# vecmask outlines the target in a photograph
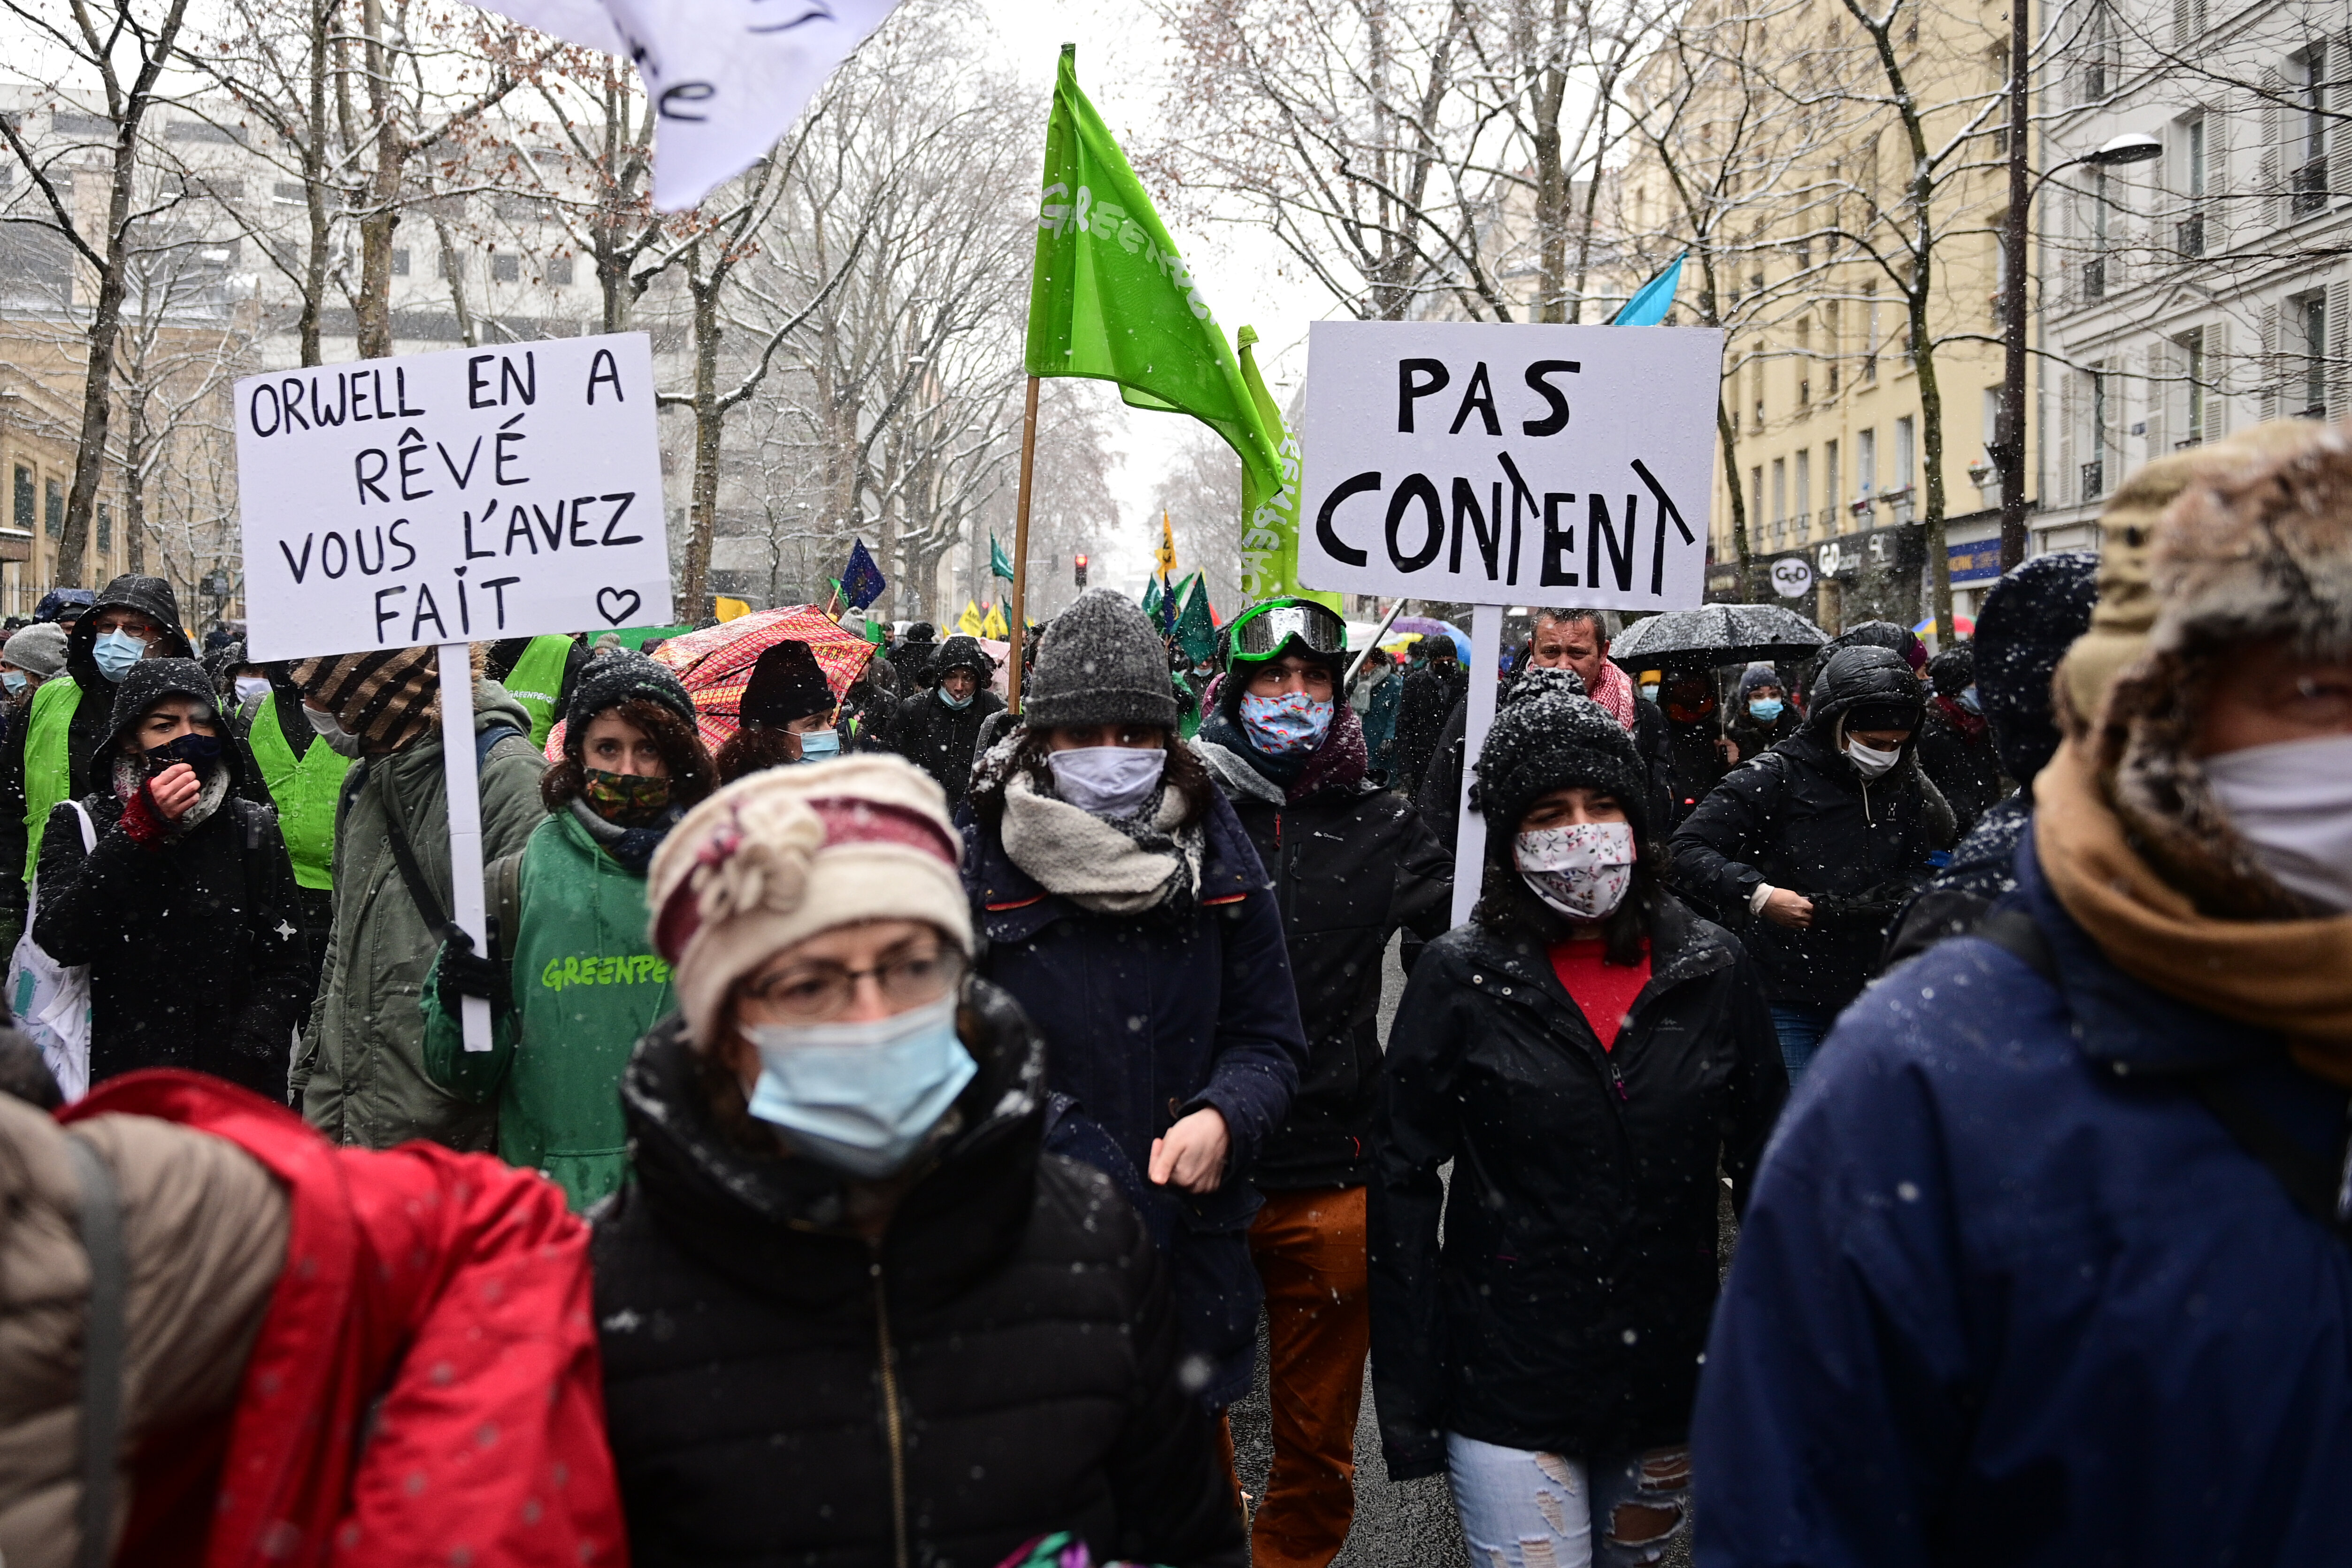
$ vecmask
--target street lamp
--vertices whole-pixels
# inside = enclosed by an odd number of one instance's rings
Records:
[[[1998,426],[1989,447],[1998,473],[2001,499],[2000,565],[2004,573],[2023,562],[2028,542],[2024,486],[2025,453],[2026,268],[2027,208],[2039,185],[2065,169],[2083,164],[2111,168],[2160,158],[2164,145],[2157,136],[2135,132],[2117,135],[2093,152],[2056,165],[2032,180],[2027,161],[2029,36],[2026,0],[2011,0],[2011,112],[2008,134],[2010,199],[2004,224],[2004,374]]]

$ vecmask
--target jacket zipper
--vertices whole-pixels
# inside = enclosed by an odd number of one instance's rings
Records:
[[[880,1239],[869,1240],[870,1272],[874,1284],[884,1421],[888,1448],[896,1568],[909,1568],[901,1415],[887,1312],[886,1285],[880,1259]]]

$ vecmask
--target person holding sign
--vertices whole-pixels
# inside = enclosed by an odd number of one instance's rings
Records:
[[[1690,1415],[1717,1282],[1718,1169],[1740,1205],[1787,1089],[1759,973],[1734,939],[1664,890],[1642,758],[1617,716],[1581,694],[1572,674],[1533,669],[1495,720],[1476,763],[1478,800],[1489,827],[1482,894],[1471,921],[1431,942],[1412,972],[1391,1033],[1370,1210],[1373,1383],[1391,1479],[1446,1473],[1475,1562],[1654,1563],[1688,1525]]]
[[[425,1070],[419,994],[449,921],[450,853],[436,648],[421,647],[297,660],[291,668],[310,723],[330,746],[357,759],[342,793],[334,856],[335,920],[318,996],[294,1069],[293,1087],[305,1115],[335,1142],[378,1149],[421,1137],[469,1152],[492,1147],[495,1112],[441,1089]],[[488,859],[520,852],[546,815],[538,790],[544,763],[528,742],[529,714],[497,685],[477,676],[472,693],[483,852]]]
[[[20,930],[25,917],[26,885],[35,874],[41,839],[55,805],[92,794],[101,784],[88,770],[115,731],[111,715],[117,689],[137,661],[148,658],[192,658],[194,653],[181,627],[177,601],[169,584],[159,578],[126,574],[109,584],[67,633],[65,679],[51,679],[35,694],[24,724],[11,727],[0,764],[0,896]]]
[[[1275,598],[1248,610],[1227,631],[1227,678],[1192,745],[1218,784],[1272,875],[1303,1022],[1308,1020],[1308,1058],[1285,1124],[1267,1142],[1252,1179],[1266,1199],[1250,1228],[1251,1252],[1265,1292],[1273,1399],[1274,1462],[1267,1489],[1253,1519],[1253,1561],[1265,1568],[1323,1568],[1346,1542],[1353,1511],[1354,1442],[1370,1330],[1365,1254],[1365,1183],[1371,1170],[1373,1125],[1383,1080],[1378,1023],[1383,951],[1401,927],[1431,940],[1446,930],[1452,895],[1451,859],[1403,795],[1371,784],[1360,718],[1339,695],[1347,660],[1345,624],[1317,601]]]
[[[1160,636],[1133,600],[1096,588],[1056,616],[1044,639],[1019,728],[985,755],[971,795],[963,876],[986,943],[981,971],[1026,1007],[1047,1041],[1048,1086],[1075,1099],[1153,1188],[1144,1218],[1170,1254],[1191,1390],[1212,1410],[1222,1410],[1249,1389],[1259,1294],[1245,1233],[1262,1201],[1249,1181],[1261,1152],[1283,1126],[1307,1053],[1276,900],[1248,835],[1193,752],[1174,741],[1179,712]]]
[[[594,659],[578,683],[566,718],[564,757],[541,778],[541,794],[550,811],[520,857],[485,868],[496,926],[494,963],[478,957],[462,931],[447,938],[423,992],[425,1066],[436,1085],[468,1100],[498,1104],[499,1153],[510,1163],[540,1171],[562,1185],[575,1211],[583,1211],[618,1186],[627,1171],[626,1135],[616,1086],[634,1044],[673,1006],[669,965],[651,951],[646,934],[645,879],[653,855],[677,823],[716,787],[716,768],[697,731],[693,703],[673,671],[640,655],[618,651]],[[458,999],[463,994],[485,995],[493,1003],[493,1048],[487,1052],[463,1049]]]
[[[310,1005],[312,984],[294,873],[272,812],[238,795],[245,761],[219,716],[209,676],[195,660],[171,658],[136,661],[113,696],[111,728],[85,762],[105,786],[54,808],[43,839],[33,938],[58,963],[90,966],[90,1083],[142,1067],[182,1067],[215,1074],[284,1104],[292,1037]],[[85,820],[95,842],[84,851]]]

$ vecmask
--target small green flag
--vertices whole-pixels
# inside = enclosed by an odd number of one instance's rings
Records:
[[[1203,581],[1197,573],[1192,581],[1191,594],[1184,599],[1175,625],[1175,637],[1188,662],[1197,664],[1212,657],[1216,648],[1218,630]]]
[[[1160,601],[1161,592],[1160,580],[1155,577],[1147,580],[1147,585],[1141,602],[1141,606],[1147,615],[1155,616]]]
[[[1005,555],[995,535],[991,533],[991,567],[992,576],[1010,582],[1013,581],[1015,574],[1013,565]]]
[[[1025,355],[1027,373],[1039,377],[1080,376],[1116,381],[1129,406],[1187,413],[1216,429],[1268,494],[1282,488],[1282,468],[1258,408],[1193,274],[1179,256],[1117,142],[1076,85],[1074,46],[1064,47],[1048,128]]]
[[[1344,616],[1344,607],[1337,593],[1303,590],[1297,583],[1301,451],[1297,437],[1288,431],[1255,362],[1253,349],[1259,338],[1246,324],[1238,332],[1240,371],[1267,431],[1276,440],[1281,467],[1278,484],[1268,488],[1245,468],[1243,479],[1242,591],[1253,602],[1288,596],[1315,600]]]

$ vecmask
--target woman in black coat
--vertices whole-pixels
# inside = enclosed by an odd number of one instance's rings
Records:
[[[1372,1376],[1391,1478],[1446,1472],[1476,1561],[1571,1563],[1652,1562],[1687,1526],[1688,1426],[1717,1283],[1717,1168],[1740,1203],[1786,1089],[1757,971],[1726,931],[1693,915],[1657,885],[1640,761],[1630,737],[1605,710],[1547,679],[1523,683],[1489,733],[1476,769],[1490,834],[1483,894],[1473,920],[1430,944],[1412,972],[1391,1036],[1371,1207]]]
[[[637,1564],[791,1563],[807,1568],[992,1568],[1034,1538],[1068,1531],[1104,1561],[1244,1568],[1247,1547],[1210,1421],[1181,1375],[1177,1322],[1159,1248],[1108,1177],[1042,1151],[1048,1109],[1044,1041],[1009,996],[967,975],[973,930],[957,865],[959,843],[938,786],[899,758],[863,755],[752,773],[704,801],[672,831],[654,860],[647,892],[681,1010],[644,1039],[622,1083],[635,1176],[596,1213],[593,1256],[610,1437]]]
[[[243,797],[243,748],[226,733],[207,672],[193,658],[150,658],[134,663],[115,693],[110,732],[89,754],[90,776],[100,787],[52,811],[43,836],[33,937],[57,963],[90,966],[90,1083],[141,1067],[178,1067],[215,1073],[284,1103],[293,1037],[306,1016],[313,993],[298,885],[272,812]],[[95,846],[85,853],[81,813],[87,813]]]

